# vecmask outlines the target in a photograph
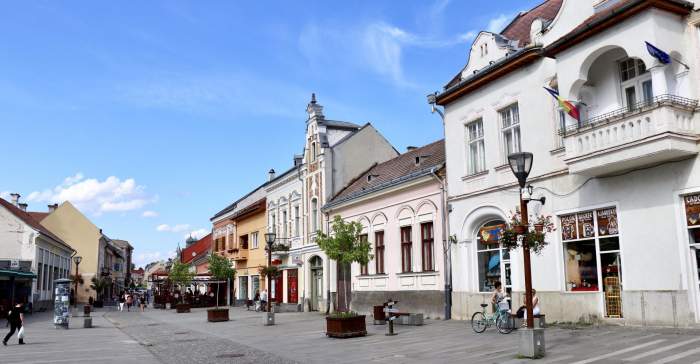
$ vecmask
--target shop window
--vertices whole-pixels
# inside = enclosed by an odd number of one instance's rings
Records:
[[[384,242],[384,231],[375,232],[375,256],[376,274],[385,274],[384,261],[384,248],[385,250]]]
[[[412,240],[411,238],[412,230],[411,226],[405,226],[401,228],[400,232],[401,236],[401,248],[402,268],[402,272],[412,272]]]
[[[360,267],[360,274],[363,275],[367,275],[369,274],[368,269],[368,264],[361,264]],[[362,243],[366,243],[368,240],[368,235],[366,234],[363,234],[359,235],[359,241]]]
[[[477,237],[477,252],[479,287],[479,292],[490,292],[494,290],[496,282],[501,282],[505,286],[507,294],[511,292],[510,272],[510,253],[501,247],[500,240],[501,233],[505,226],[505,222],[501,220],[496,220],[485,224],[479,230]]]
[[[433,226],[433,222],[428,222],[421,224],[421,238],[422,242],[421,246],[422,256],[422,271],[434,271],[434,262],[433,251],[434,245]]]

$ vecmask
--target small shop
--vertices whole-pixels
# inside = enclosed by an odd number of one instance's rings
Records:
[[[476,239],[477,243],[478,276],[479,292],[490,292],[495,291],[495,282],[501,282],[507,295],[511,295],[512,291],[510,252],[501,245],[500,240],[502,232],[505,228],[505,221],[501,220],[495,220],[485,224],[480,228]]]
[[[36,276],[31,270],[31,261],[7,260],[0,260],[0,319],[4,319],[3,316],[14,303],[21,302],[31,303],[32,284]]]
[[[619,237],[619,230],[616,206],[584,211],[559,216],[561,238],[563,246],[566,287],[566,292],[602,292],[605,310],[604,315],[609,318],[623,318],[622,297],[622,284],[623,280],[621,268],[622,261]]]
[[[695,296],[696,305],[700,306],[700,193],[696,194],[683,196],[685,215],[685,222],[688,230],[690,262],[689,272],[692,276],[693,288],[689,291],[694,292]],[[700,321],[700,317],[696,315],[696,321]]]

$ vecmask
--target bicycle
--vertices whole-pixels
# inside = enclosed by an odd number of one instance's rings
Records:
[[[482,311],[476,312],[472,315],[471,322],[472,329],[477,333],[483,333],[489,326],[494,325],[497,327],[499,332],[503,334],[508,334],[514,330],[515,326],[515,322],[508,309],[506,309],[499,304],[498,312],[490,315],[485,311],[489,304],[481,304]]]

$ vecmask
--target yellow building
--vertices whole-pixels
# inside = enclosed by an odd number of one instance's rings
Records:
[[[75,255],[83,257],[78,267],[79,273],[84,282],[78,286],[77,297],[79,302],[87,302],[89,297],[111,299],[113,294],[118,293],[123,287],[123,279],[121,283],[114,275],[124,269],[124,252],[102,233],[101,229],[96,226],[72,204],[67,201],[58,206],[50,204],[48,213],[32,212],[31,214],[40,224],[65,241],[70,241],[72,246],[76,251]],[[107,279],[109,284],[99,297],[91,287],[91,279],[96,275]],[[75,272],[75,264],[70,271]]]

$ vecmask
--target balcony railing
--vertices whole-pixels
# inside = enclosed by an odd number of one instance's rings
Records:
[[[616,110],[592,117],[586,120],[581,121],[578,125],[572,125],[559,130],[559,135],[566,136],[573,134],[582,130],[606,124],[610,122],[648,110],[666,105],[670,105],[693,111],[698,107],[698,100],[691,99],[675,95],[666,94],[657,96],[651,100],[641,101]]]

